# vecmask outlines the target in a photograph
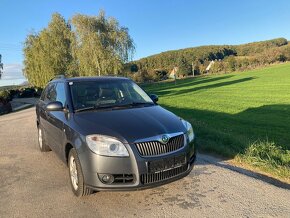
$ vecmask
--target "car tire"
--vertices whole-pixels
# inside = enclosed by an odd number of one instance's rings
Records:
[[[47,145],[44,139],[43,134],[43,130],[40,125],[39,127],[38,125],[38,142],[39,148],[41,152],[46,152],[51,151],[50,147]]]
[[[68,165],[70,182],[73,193],[78,197],[82,196],[89,195],[93,192],[91,188],[86,187],[84,183],[84,179],[82,170],[79,159],[78,158],[76,150],[73,148],[72,148],[69,153],[68,160]]]

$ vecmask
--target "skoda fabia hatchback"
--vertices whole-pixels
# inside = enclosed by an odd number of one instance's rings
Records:
[[[94,191],[115,190],[135,190],[162,185],[182,178],[189,174],[192,169],[196,154],[194,143],[194,134],[191,124],[163,108],[157,104],[158,99],[156,95],[147,95],[139,86],[129,79],[114,77],[101,77],[67,78],[61,77],[48,83],[36,107],[38,134],[39,147],[42,152],[53,150],[68,165],[69,177],[73,193],[77,196],[87,195]]]

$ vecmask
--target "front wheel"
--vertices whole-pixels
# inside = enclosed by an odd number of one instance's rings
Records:
[[[75,149],[73,148],[72,148],[69,153],[68,164],[70,180],[73,193],[78,197],[88,195],[92,193],[92,191],[90,188],[86,187],[84,183],[84,179],[80,163]]]

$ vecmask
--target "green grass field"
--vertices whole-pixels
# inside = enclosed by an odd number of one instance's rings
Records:
[[[159,104],[185,119],[190,121],[196,134],[197,142],[201,151],[213,153],[242,162],[275,176],[289,181],[290,175],[290,64],[280,64],[262,69],[238,73],[234,73],[223,75],[215,75],[178,80],[176,85],[172,82],[162,82],[141,86],[150,93],[156,93],[159,97]]]

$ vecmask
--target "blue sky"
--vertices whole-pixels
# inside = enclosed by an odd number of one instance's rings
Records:
[[[22,51],[22,44],[25,40],[26,35],[32,30],[39,31],[47,25],[53,12],[58,12],[68,19],[77,13],[81,13],[91,15],[97,15],[100,9],[105,10],[108,16],[112,16],[118,19],[120,24],[129,28],[129,32],[136,44],[136,53],[134,59],[137,59],[164,51],[202,45],[217,44],[236,44],[282,37],[290,39],[290,1],[286,0],[221,0],[217,1],[213,0],[191,0],[148,0],[144,1],[136,0],[49,0],[21,0],[17,1],[13,0],[1,0],[0,7],[0,19],[1,23],[0,38],[0,53],[5,67],[4,79],[8,79],[15,78],[21,74],[21,65],[23,60]]]

